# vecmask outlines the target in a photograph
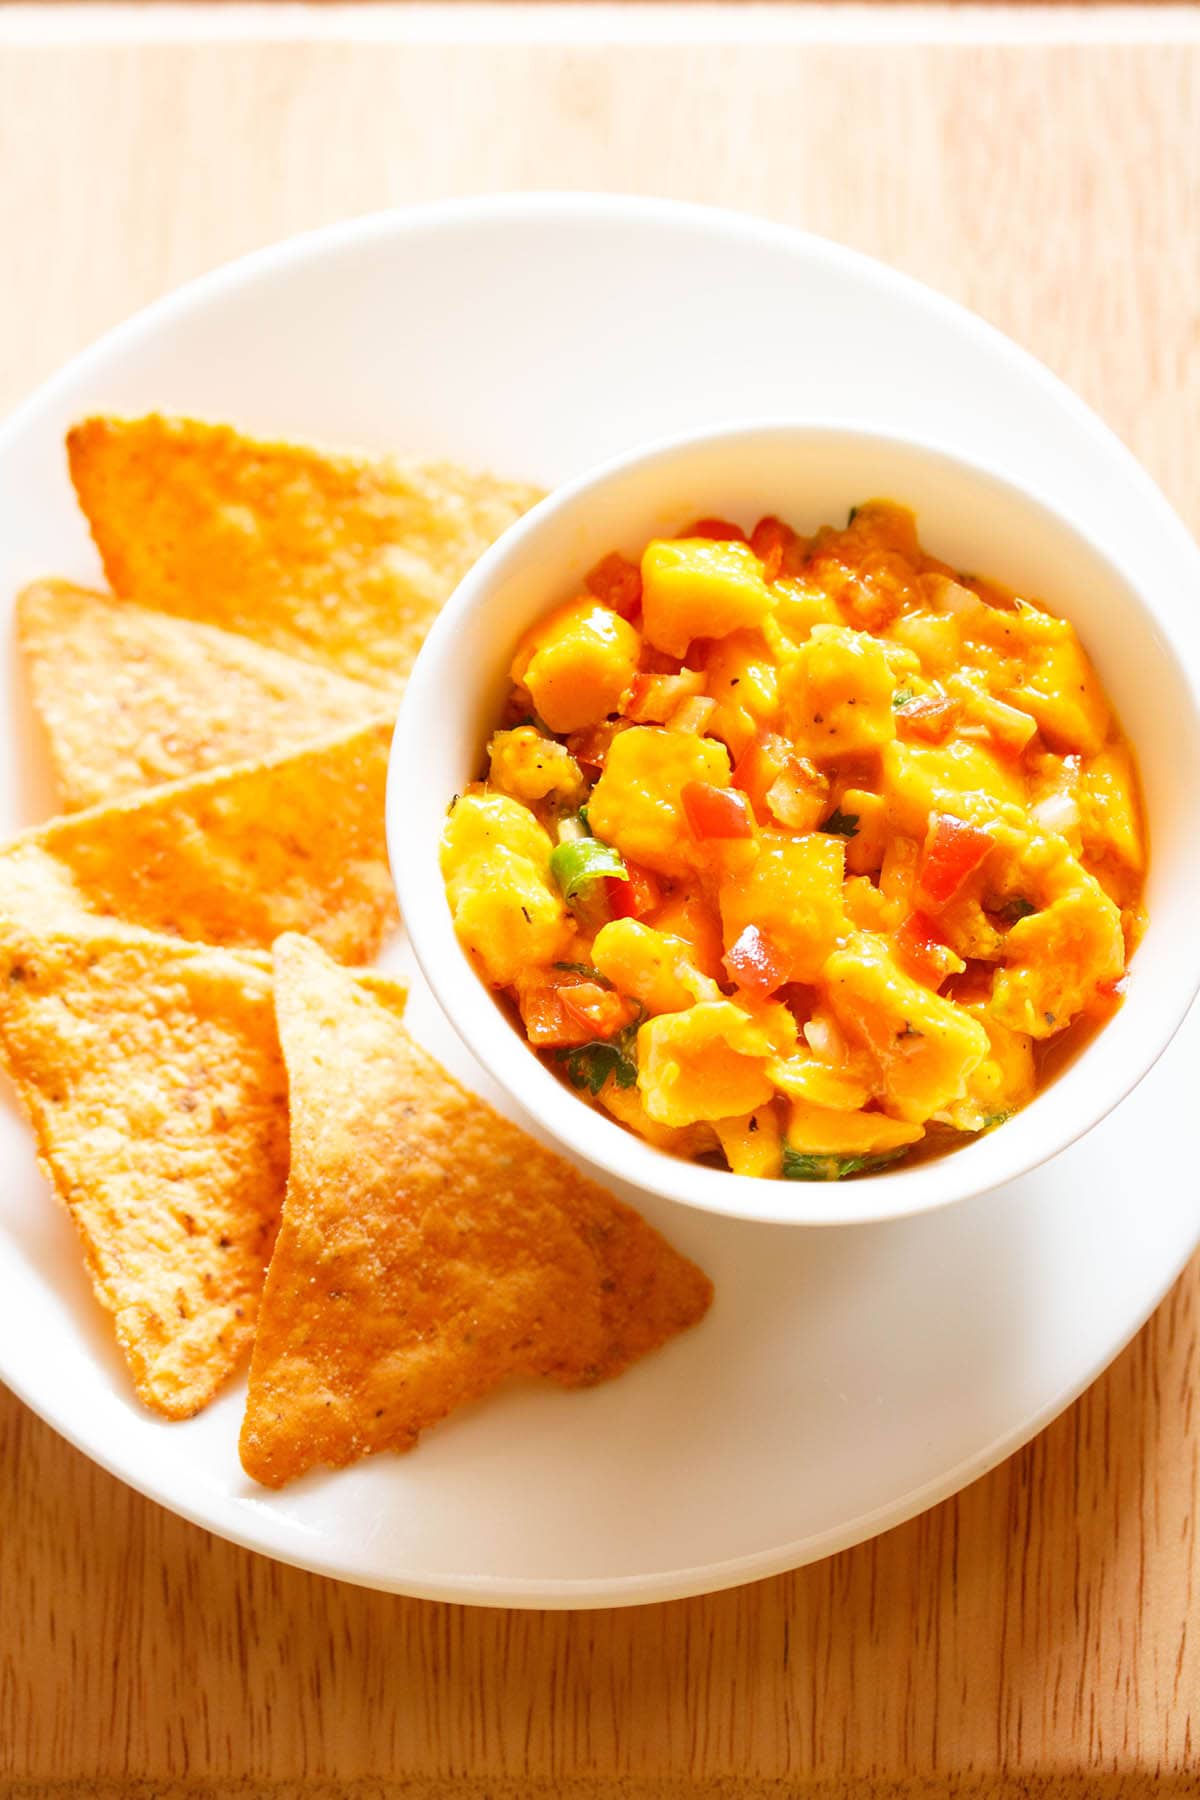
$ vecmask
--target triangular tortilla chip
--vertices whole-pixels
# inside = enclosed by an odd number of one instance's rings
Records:
[[[411,1448],[421,1430],[514,1373],[541,1374],[573,1386],[609,1377],[703,1316],[712,1296],[708,1279],[637,1216],[459,1085],[413,1042],[401,1024],[310,942],[287,936],[276,947],[276,1002],[291,1104],[291,1167],[281,1227],[264,1291],[240,1445],[245,1470],[264,1485],[278,1486],[316,1464],[342,1466],[374,1450]]]
[[[18,641],[28,661],[34,704],[45,726],[63,805],[72,811],[220,766],[261,758],[385,716],[390,703],[379,692],[217,628],[169,617],[55,579],[27,586],[17,601]]]
[[[402,685],[435,613],[482,551],[541,496],[536,489],[440,463],[419,463],[247,439],[227,427],[156,415],[130,421],[95,416],[74,427],[66,440],[72,478],[115,593],[163,611],[205,621],[393,692]]]
[[[144,1404],[173,1419],[189,1416],[208,1401],[247,1351],[289,1165],[286,1084],[277,1038],[268,959],[125,932],[95,931],[40,937],[0,922],[0,1048],[35,1133],[40,1160],[77,1226],[97,1299],[110,1313],[137,1392]]]
[[[0,849],[0,911],[32,927],[77,925],[90,917],[117,918],[147,929],[226,946],[268,949],[281,931],[306,930],[342,961],[369,960],[397,915],[386,855],[383,813],[390,727],[375,723],[308,748],[148,790],[143,795],[63,817],[24,833]]]

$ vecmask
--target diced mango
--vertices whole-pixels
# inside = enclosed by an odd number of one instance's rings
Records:
[[[671,1128],[652,1119],[646,1111],[636,1087],[623,1088],[610,1078],[601,1090],[600,1099],[606,1110],[621,1123],[658,1149],[685,1158],[692,1158],[710,1153],[720,1146],[712,1124],[701,1122],[679,1128]]]
[[[993,1016],[985,1005],[973,1004],[965,1008],[987,1031],[990,1048],[989,1053],[969,1078],[967,1096],[946,1110],[940,1117],[959,1130],[978,1131],[991,1127],[1028,1103],[1034,1096],[1036,1082],[1032,1038],[1026,1034],[1012,1031]]]
[[[938,912],[937,919],[938,931],[956,957],[994,963],[1003,953],[1004,935],[986,913],[976,892],[966,890]]]
[[[450,895],[455,929],[461,943],[477,961],[491,986],[511,986],[530,965],[550,963],[564,955],[572,937],[572,927],[560,898],[552,890],[534,863],[500,845],[467,860],[459,869]]]
[[[680,790],[693,780],[726,788],[730,781],[730,761],[724,746],[708,738],[661,728],[638,726],[621,733],[612,742],[605,766],[587,807],[592,831],[632,860],[665,875],[682,874],[705,863],[705,855],[692,836],[683,809]]]
[[[854,788],[844,791],[837,803],[838,812],[856,821],[853,833],[846,838],[845,859],[847,868],[852,874],[867,875],[880,869],[887,843],[888,807],[883,796],[869,790]]]
[[[621,697],[637,672],[641,646],[638,631],[617,613],[589,596],[559,608],[525,637],[511,668],[512,679],[526,687],[538,713],[553,732],[566,734],[599,723],[618,708]]]
[[[892,639],[918,657],[921,668],[927,677],[935,677],[957,666],[961,655],[962,643],[958,618],[953,615],[918,610],[900,615],[889,628]]]
[[[845,534],[848,540],[860,548],[861,558],[868,558],[881,552],[888,552],[912,563],[920,562],[922,555],[918,537],[916,515],[912,509],[886,497],[873,497],[854,506]]]
[[[1060,620],[1053,623],[1064,626],[1061,638],[1040,646],[1025,681],[1003,697],[1032,715],[1047,742],[1054,750],[1092,755],[1099,752],[1107,736],[1111,715],[1098,678],[1073,629]]]
[[[773,585],[776,602],[775,622],[792,645],[798,645],[808,638],[814,626],[821,624],[841,624],[842,617],[835,599],[822,588],[802,577],[783,576]]]
[[[731,948],[747,925],[756,925],[791,962],[790,980],[814,980],[846,927],[842,888],[844,840],[826,833],[813,833],[795,837],[766,831],[761,835],[758,858],[750,869],[722,884],[719,900],[726,947]]]
[[[1004,940],[1005,967],[996,974],[990,1010],[1002,1024],[1039,1040],[1063,1029],[1095,995],[1100,984],[1118,979],[1125,969],[1125,949],[1120,910],[1090,875],[1080,871],[1077,885],[1053,899],[1047,907],[1015,923]]]
[[[804,1099],[796,1099],[790,1105],[787,1132],[788,1147],[802,1154],[844,1156],[881,1154],[910,1145],[924,1136],[921,1123],[892,1118],[884,1113],[825,1109]]]
[[[1145,850],[1132,757],[1124,747],[1109,747],[1086,761],[1083,767],[1081,788],[1082,840],[1086,856],[1098,859],[1111,855],[1125,868],[1139,875],[1145,868]]]
[[[772,1054],[768,1037],[739,1007],[727,1001],[701,1002],[686,1011],[661,1015],[644,1023],[637,1034],[639,1072],[638,1085],[646,1112],[657,1122],[676,1127],[753,1112],[772,1098],[773,1088],[765,1070]]]
[[[791,1098],[802,1099],[817,1107],[840,1111],[856,1111],[862,1108],[871,1097],[872,1089],[870,1083],[851,1072],[843,1072],[811,1054],[802,1053],[771,1063],[768,1072],[773,1083],[780,1091]]]
[[[752,1020],[764,1033],[776,1058],[785,1058],[795,1054],[799,1039],[799,1027],[792,1011],[783,1003],[777,1000],[757,1000],[743,993],[739,995],[738,1003]]]
[[[592,963],[619,991],[641,1002],[649,1015],[681,1011],[701,1000],[720,1000],[718,985],[696,967],[690,945],[685,940],[633,919],[619,919],[602,926],[592,944]]]
[[[922,1122],[965,1096],[970,1075],[986,1055],[990,1044],[984,1028],[950,1000],[944,999],[901,971],[883,938],[861,932],[845,948],[835,951],[824,967],[831,1006],[845,1033],[866,1042],[881,1069],[885,1105],[903,1120]]]
[[[694,638],[721,638],[742,628],[760,626],[774,605],[758,559],[747,543],[699,539],[652,540],[642,557],[643,629],[648,642],[671,655],[683,658]]]
[[[778,708],[778,675],[760,631],[740,631],[714,641],[704,657],[707,695],[717,702],[707,729],[725,742],[736,760],[753,739],[761,724],[773,718]]]
[[[514,855],[528,859],[539,872],[546,872],[554,843],[527,805],[509,796],[480,790],[466,792],[453,803],[443,828],[440,856],[442,873],[447,883],[452,905],[454,897],[453,885],[464,865],[480,854],[501,846]]]
[[[847,877],[843,892],[846,915],[851,924],[857,928],[887,933],[900,923],[902,915],[895,906],[867,876]]]
[[[714,1121],[714,1128],[732,1173],[770,1179],[778,1177],[781,1171],[782,1145],[779,1118],[773,1105],[766,1105],[753,1112],[738,1117]]]
[[[1024,797],[1018,773],[982,744],[960,739],[938,747],[896,742],[887,745],[882,752],[882,788],[888,802],[891,827],[913,837],[923,836],[931,811],[948,810],[961,817],[987,823],[1000,805],[1020,805]]]
[[[895,720],[891,702],[896,683],[894,674],[878,642],[868,634],[840,626],[818,625],[781,672],[780,687],[791,734],[799,753],[817,758],[833,758],[873,749],[895,738]]]
[[[555,739],[546,737],[530,725],[496,732],[489,745],[489,778],[492,786],[523,801],[536,801],[552,796],[558,801],[569,804],[582,802],[586,789],[579,765],[563,745]]]
[[[890,916],[886,929],[891,930],[900,924],[915,904],[914,898],[922,846],[915,837],[898,834],[891,836],[886,848],[879,875],[879,891],[889,906]],[[923,820],[918,828],[923,832],[925,828]]]
[[[661,931],[683,939],[690,948],[694,963],[700,971],[716,980],[726,979],[722,961],[724,950],[720,922],[715,907],[699,887],[682,886],[670,892],[654,915],[653,924]]]

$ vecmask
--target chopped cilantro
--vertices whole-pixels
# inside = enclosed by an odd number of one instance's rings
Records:
[[[634,1086],[637,1080],[636,1038],[640,1017],[610,1040],[598,1040],[558,1052],[559,1059],[564,1063],[568,1080],[576,1089],[589,1091],[593,1096],[599,1095],[609,1078],[614,1080],[618,1088],[627,1089]]]
[[[585,831],[590,834],[591,830],[589,821],[587,804],[578,807],[578,817]]]
[[[1035,913],[1037,909],[1027,898],[1018,895],[1010,899],[997,909],[996,916],[1006,923],[1012,924]]]
[[[901,687],[894,690],[891,703],[893,710],[901,710],[915,698],[914,689]]]
[[[610,989],[612,985],[611,981],[592,965],[581,962],[558,961],[552,965],[558,971],[574,973],[606,989]]]
[[[851,838],[858,833],[859,815],[847,814],[836,808],[824,822],[820,828],[825,833]]]
[[[783,1151],[782,1174],[786,1180],[826,1181],[840,1180],[857,1174],[874,1172],[891,1164],[904,1154],[903,1150],[860,1156],[840,1156],[802,1153],[785,1144]]]
[[[1007,1121],[1012,1115],[1011,1109],[1002,1109],[984,1116],[979,1128],[980,1132],[990,1130]]]
[[[592,836],[560,842],[551,853],[550,872],[568,903],[574,901],[597,880],[606,877],[628,880],[628,872],[619,851]]]

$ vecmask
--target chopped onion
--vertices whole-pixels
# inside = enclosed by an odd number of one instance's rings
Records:
[[[952,613],[967,613],[979,608],[984,604],[974,592],[949,578],[935,573],[930,573],[922,577],[922,586],[931,604],[941,612]]]
[[[684,699],[670,715],[668,723],[672,730],[703,736],[716,708],[716,700],[703,696],[693,696]]]
[[[1078,803],[1072,795],[1060,791],[1050,794],[1031,809],[1032,816],[1043,830],[1065,835],[1079,827],[1080,813]]]

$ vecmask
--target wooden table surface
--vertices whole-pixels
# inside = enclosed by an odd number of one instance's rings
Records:
[[[1082,1400],[1009,1464],[916,1522],[817,1567],[714,1598],[599,1615],[486,1612],[373,1595],[272,1565],[177,1521],[95,1469],[0,1391],[0,1794],[540,1796],[661,1795],[1122,1795],[1200,1793],[1200,1621],[1195,1620],[1199,1264],[1194,1264],[1147,1328]],[[8,405],[98,331],[187,276],[288,232],[389,203],[506,187],[602,187],[720,202],[817,229],[874,253],[971,304],[1065,375],[1139,453],[1194,529],[1200,514],[1200,12],[1075,16],[777,13],[741,23],[730,15],[529,14],[503,9],[387,19],[220,14],[174,22],[89,9],[86,19],[0,10],[0,408]]]

